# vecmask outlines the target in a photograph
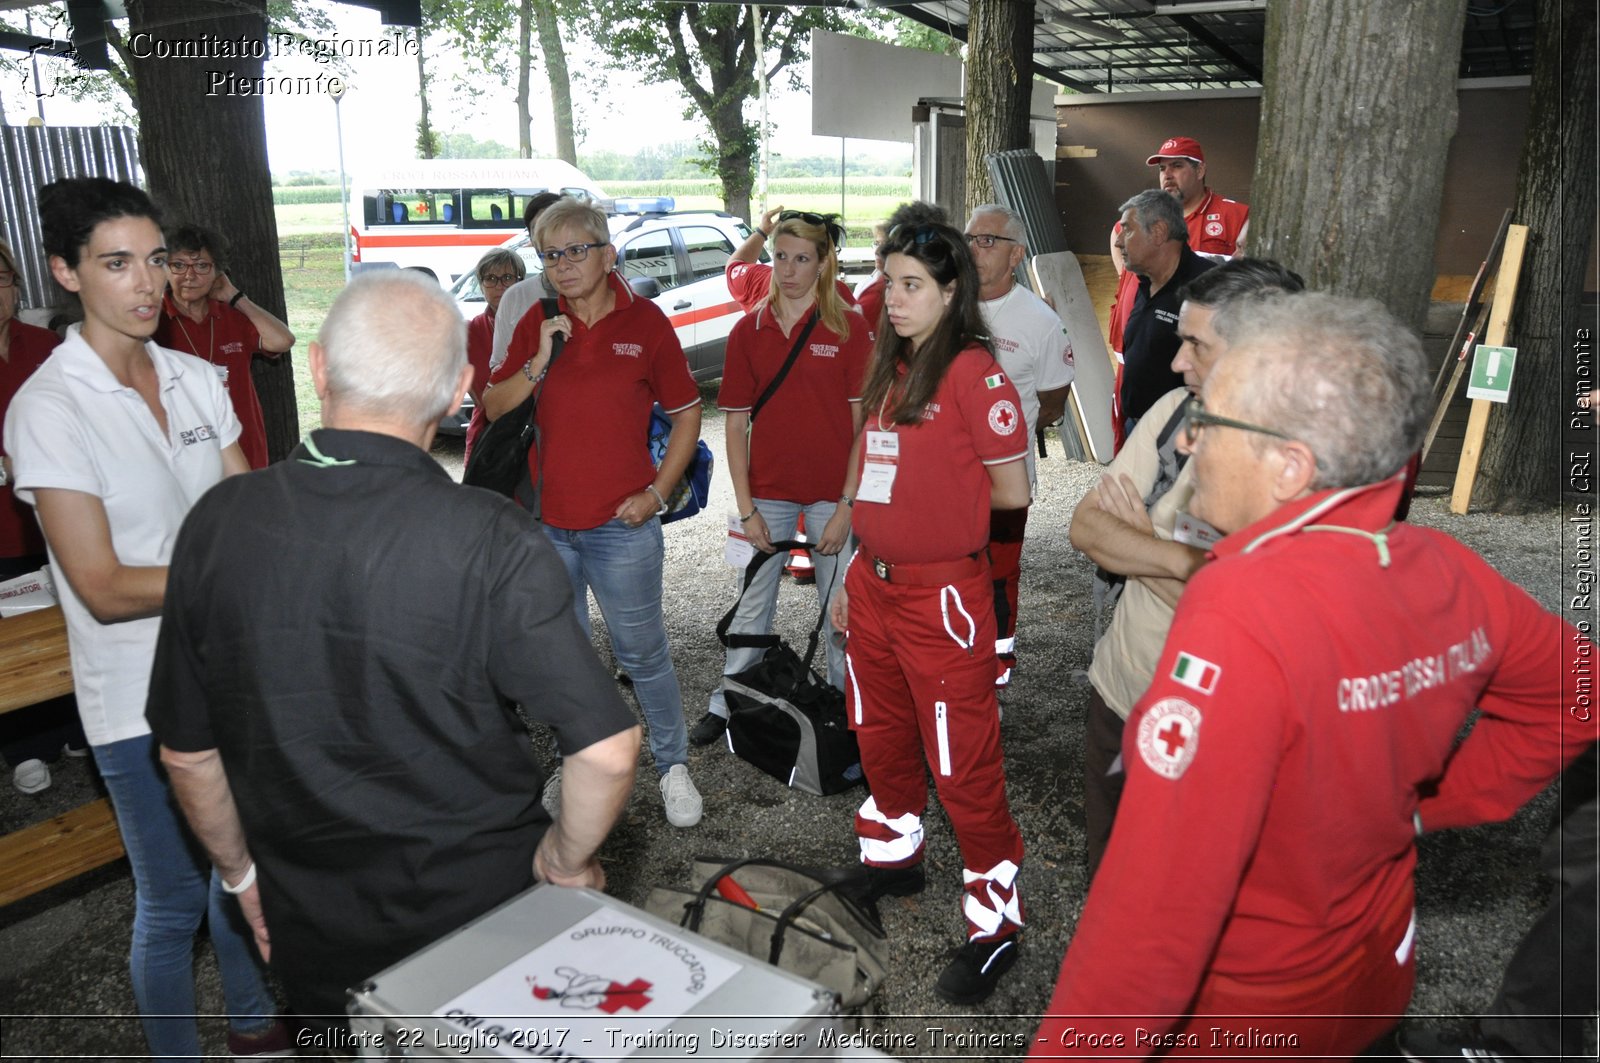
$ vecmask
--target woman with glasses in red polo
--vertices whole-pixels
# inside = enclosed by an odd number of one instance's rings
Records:
[[[681,689],[670,657],[662,605],[665,501],[692,459],[701,425],[700,395],[677,337],[665,314],[649,300],[636,295],[614,270],[617,257],[605,213],[585,201],[565,197],[538,215],[533,242],[543,260],[545,277],[559,294],[555,315],[546,317],[543,305],[534,305],[516,326],[504,362],[493,371],[483,400],[489,420],[508,414],[535,392],[536,442],[528,457],[545,533],[568,569],[578,621],[589,631],[588,593],[592,591],[605,619],[619,667],[628,674],[646,720],[666,817],[674,827],[690,827],[702,819],[702,800],[689,775]],[[652,404],[659,403],[673,424],[660,468],[653,466],[646,446]]]
[[[209,363],[225,387],[242,428],[240,447],[252,469],[265,467],[269,460],[263,414],[250,367],[257,353],[274,360],[292,348],[296,337],[286,324],[264,308],[257,305],[232,283],[227,273],[226,244],[219,234],[197,225],[180,225],[167,232],[169,290],[163,301],[161,317],[154,339],[162,347],[193,355]]]
[[[962,853],[966,942],[940,975],[934,992],[948,1002],[966,1005],[986,1000],[1015,959],[1023,919],[1017,880],[1024,847],[1006,800],[996,693],[992,575],[987,550],[991,509],[1019,508],[1030,501],[1025,456],[1029,443],[1017,392],[992,356],[979,308],[976,269],[962,233],[946,225],[926,223],[896,228],[885,241],[885,330],[877,337],[862,400],[864,422],[846,495],[853,491],[853,529],[860,543],[833,606],[835,624],[847,632],[847,712],[871,791],[854,822],[871,896],[908,895],[922,891],[927,773],[930,769]]]
[[[467,356],[474,373],[469,391],[474,403],[474,410],[465,436],[464,463],[470,459],[474,444],[487,422],[483,407],[483,394],[490,375],[490,365],[497,315],[502,299],[510,287],[525,279],[527,271],[524,259],[513,251],[499,248],[487,252],[475,266],[476,277],[487,304],[485,311],[467,324]]]
[[[840,584],[838,559],[849,537],[850,507],[842,496],[852,443],[860,424],[860,394],[871,344],[868,324],[841,299],[836,283],[842,229],[835,220],[790,212],[779,216],[771,238],[773,261],[767,298],[736,324],[728,340],[719,404],[724,411],[728,465],[741,524],[753,547],[770,554],[773,542],[793,539],[802,519],[815,546],[812,552],[819,605],[825,609]],[[782,567],[770,562],[762,567],[744,594],[730,631],[742,635],[763,635],[771,630]],[[707,713],[689,735],[693,745],[708,745],[726,732],[728,711],[720,685],[710,696]],[[760,662],[764,649],[730,648],[723,673],[733,676]],[[827,641],[828,676],[836,687],[844,689],[844,656],[831,637]]]

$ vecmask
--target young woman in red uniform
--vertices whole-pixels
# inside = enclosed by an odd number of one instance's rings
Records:
[[[729,337],[719,405],[726,413],[727,458],[741,524],[754,548],[770,553],[772,542],[792,539],[802,516],[816,544],[813,554],[818,602],[825,608],[840,584],[838,562],[850,532],[850,507],[841,499],[852,443],[860,424],[860,394],[871,344],[868,325],[838,294],[836,242],[843,235],[837,223],[816,215],[782,214],[772,234],[773,269],[768,299],[738,322]],[[782,568],[773,562],[762,568],[744,597],[731,629],[737,634],[766,634],[771,627]],[[720,686],[712,692],[707,713],[689,735],[694,745],[707,745],[725,732],[728,713]],[[759,662],[762,649],[729,649],[724,672],[732,676]],[[844,655],[829,638],[827,653],[829,679],[842,690],[844,685]],[[779,374],[797,343],[801,344],[792,365],[753,422],[753,407]]]
[[[274,359],[291,349],[296,337],[283,321],[250,300],[227,276],[226,244],[218,234],[199,226],[182,225],[168,232],[170,289],[164,300],[155,342],[169,349],[192,354],[210,363],[227,390],[243,431],[239,444],[252,469],[265,467],[269,460],[263,413],[250,368],[256,353]]]
[[[925,773],[930,769],[961,849],[967,941],[939,977],[934,992],[952,1004],[984,1001],[1014,962],[1023,918],[1017,880],[1024,847],[1007,805],[996,696],[992,581],[986,552],[991,508],[1019,508],[1030,501],[1024,457],[1029,443],[1016,392],[986,344],[974,265],[962,234],[948,225],[924,223],[896,228],[885,241],[885,318],[890,327],[876,341],[861,407],[865,421],[846,494],[853,492],[853,529],[860,542],[833,607],[835,624],[847,632],[847,709],[872,791],[856,815],[856,832],[873,894],[909,895],[923,889]]]
[[[467,358],[474,371],[469,393],[474,401],[474,409],[465,437],[463,461],[469,460],[476,440],[487,422],[483,407],[483,395],[490,373],[490,363],[498,309],[507,289],[526,278],[526,265],[520,255],[502,248],[497,248],[486,253],[477,264],[474,271],[487,304],[485,311],[467,324]]]

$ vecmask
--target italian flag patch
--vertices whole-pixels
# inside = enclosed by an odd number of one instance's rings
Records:
[[[984,382],[989,389],[999,388],[1005,381],[1004,375],[999,373],[984,378]]]
[[[1221,674],[1221,669],[1218,665],[1185,652],[1180,652],[1171,673],[1171,678],[1181,684],[1204,694],[1212,693]]]

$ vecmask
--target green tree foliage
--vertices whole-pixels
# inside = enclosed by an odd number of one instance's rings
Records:
[[[588,33],[615,63],[641,72],[652,82],[676,85],[692,102],[685,115],[703,117],[710,129],[704,147],[710,170],[722,181],[725,209],[740,217],[749,217],[758,129],[744,115],[745,104],[757,96],[757,48],[753,7],[745,5],[701,3],[653,3],[646,0],[596,0],[584,10]],[[804,57],[812,29],[844,30],[848,24],[838,13],[826,8],[776,6],[760,7],[764,55],[760,56],[769,81],[788,70],[791,81],[798,81],[796,63]]]
[[[466,133],[439,133],[437,137],[437,157],[444,159],[510,159],[519,157],[517,149],[494,140],[480,140]]]

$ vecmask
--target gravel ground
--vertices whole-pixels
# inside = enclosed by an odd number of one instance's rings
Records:
[[[905,1038],[901,1058],[948,1056],[999,1058],[1014,1053],[931,1040],[930,1026],[952,1035],[1030,1035],[1045,1004],[1083,902],[1081,771],[1082,720],[1088,691],[1084,673],[1092,647],[1089,564],[1067,543],[1066,526],[1074,506],[1098,477],[1098,467],[1064,460],[1057,451],[1039,464],[1040,496],[1032,510],[1023,573],[1018,675],[1002,700],[1010,802],[1029,850],[1021,882],[1030,924],[1020,961],[991,1000],[977,1009],[953,1009],[935,999],[930,988],[963,933],[958,907],[961,860],[937,801],[927,814],[929,882],[924,895],[883,903],[893,967],[866,1029]],[[0,911],[0,1011],[9,1012],[1,1052],[32,1057],[54,1054],[107,1056],[142,1048],[131,1013],[124,959],[132,900],[126,864],[120,863]],[[1418,985],[1411,1012],[1449,1026],[1488,1005],[1509,954],[1546,899],[1533,864],[1552,806],[1547,793],[1507,824],[1423,839],[1419,877]],[[693,855],[770,855],[805,863],[842,864],[854,861],[852,816],[860,791],[822,799],[789,790],[717,746],[691,751],[690,768],[706,802],[702,825],[681,832],[665,825],[651,767],[642,762],[635,798],[602,853],[613,895],[641,904],[652,885],[685,882]],[[723,663],[713,628],[735,593],[734,571],[720,561],[726,511],[733,507],[731,487],[719,467],[708,512],[666,529],[669,633],[690,726],[698,720]],[[1415,522],[1443,528],[1471,545],[1546,606],[1557,607],[1561,593],[1560,522],[1553,513],[1528,517],[1450,516],[1442,497],[1422,497],[1412,511]],[[93,786],[83,762],[61,763],[56,788],[29,799],[0,786],[0,829],[8,830],[87,801]],[[786,582],[778,627],[793,638],[803,633],[815,596]],[[204,1010],[219,1010],[213,964],[202,948],[199,961]],[[460,441],[440,440],[433,451],[459,477]],[[721,459],[722,423],[708,408],[703,435]],[[213,1045],[220,1039],[220,1020],[208,1020],[205,1029]],[[597,643],[608,653],[597,610]],[[17,1018],[31,1015],[79,1016],[46,1020]]]

